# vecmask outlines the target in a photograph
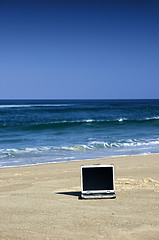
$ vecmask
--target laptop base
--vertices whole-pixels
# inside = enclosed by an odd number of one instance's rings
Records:
[[[80,199],[101,199],[105,198],[109,199],[116,198],[116,194],[114,193],[104,193],[100,194],[102,193],[96,194],[90,194],[92,193],[86,194],[82,194],[82,192],[79,198]]]

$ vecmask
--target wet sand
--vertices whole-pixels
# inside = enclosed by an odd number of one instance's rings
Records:
[[[154,155],[136,156],[83,161],[47,164],[32,166],[5,168],[0,168],[0,240],[20,239],[24,240],[27,239],[31,240],[35,239],[39,240],[60,239],[113,239],[145,239],[159,239],[159,154],[152,154]],[[84,164],[94,164],[96,163],[106,164],[113,163],[115,168],[115,175],[116,199],[79,200],[78,198],[80,191],[80,166]]]

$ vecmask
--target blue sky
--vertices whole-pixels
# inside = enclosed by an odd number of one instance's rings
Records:
[[[103,1],[99,0],[93,1],[60,1],[33,1],[14,1],[0,0],[0,99],[91,99],[95,98],[104,99],[150,98],[159,98],[159,1],[155,0],[143,1],[125,1],[119,0]]]

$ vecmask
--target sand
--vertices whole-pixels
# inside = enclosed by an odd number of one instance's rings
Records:
[[[145,239],[159,239],[159,153],[152,155],[124,157],[106,159],[58,163],[31,166],[4,168],[0,168],[0,239],[8,240],[13,239],[17,240],[22,239],[41,240],[58,239],[113,239]],[[80,190],[80,166],[84,164],[93,164],[95,163],[108,164],[113,162],[115,169],[115,175],[116,199],[79,200],[78,197]]]

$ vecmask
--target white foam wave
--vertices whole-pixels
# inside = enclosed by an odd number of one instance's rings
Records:
[[[55,121],[50,122],[54,124],[58,123],[56,124],[63,123],[90,123],[96,121],[92,119],[85,119],[83,120],[76,120],[70,121],[72,120],[68,121],[70,120],[57,121],[53,122]]]
[[[25,108],[32,107],[58,107],[67,106],[71,106],[74,104],[28,104],[20,105],[16,104],[18,105],[0,105],[0,108],[23,108],[27,107]]]
[[[116,147],[125,147],[140,146],[146,146],[155,145],[159,145],[159,139],[155,140],[152,140],[147,142],[140,140],[139,141],[135,139],[134,140],[130,139],[130,140],[125,141],[127,142],[121,141],[119,141],[110,143],[106,142],[102,142],[96,141],[90,142],[90,146],[99,147],[109,148]]]
[[[81,120],[69,121],[72,123],[86,123],[84,122],[89,123],[94,122],[96,120],[90,119],[85,119]]]
[[[20,148],[4,149],[0,149],[0,154],[4,154],[0,156],[2,157],[0,158],[4,157],[8,157],[12,156],[13,157],[15,155],[22,154],[35,153],[47,151],[52,149],[54,147],[34,147],[32,148]]]
[[[119,118],[118,120],[119,122],[126,121],[128,119],[126,118]]]
[[[73,151],[78,151],[95,150],[101,149],[114,148],[123,148],[140,146],[144,147],[144,146],[148,147],[147,146],[159,145],[159,140],[155,140],[147,142],[141,141],[142,140],[138,141],[135,138],[134,140],[130,139],[125,142],[123,141],[112,142],[112,143],[101,141],[92,141],[88,143],[88,144],[67,146],[57,147],[58,150]]]
[[[95,121],[93,119],[89,119],[87,120],[83,120],[83,121],[88,123],[93,122]]]
[[[58,149],[70,151],[75,151],[90,150],[91,148],[91,147],[87,145],[76,145],[72,146],[65,146],[58,148]]]
[[[145,119],[147,120],[159,120],[159,116],[153,116],[155,117],[147,118]]]
[[[18,108],[25,107],[30,107],[32,105],[0,105],[0,108],[17,108],[20,107]]]
[[[146,146],[159,145],[159,139],[150,141],[149,142],[133,139],[134,140],[130,139],[126,141],[120,141],[109,143],[110,142],[98,141],[92,141],[87,144],[75,145],[70,146],[54,147],[59,150],[74,151],[81,151],[88,150],[110,148],[116,147],[118,148],[123,147],[127,147],[144,146],[142,147]]]
[[[142,147],[148,147],[147,149],[152,146],[159,145],[159,139],[152,140],[148,141],[132,139],[130,139],[126,141],[106,142],[102,141],[90,141],[89,143],[85,144],[74,145],[66,146],[58,146],[60,147],[54,146],[45,146],[41,147],[25,148],[0,149],[0,159],[9,158],[11,158],[30,155],[34,156],[38,156],[42,154],[52,154],[56,152],[63,151],[75,151],[73,152],[82,151],[103,149],[114,148],[118,148],[137,147],[135,146]]]

